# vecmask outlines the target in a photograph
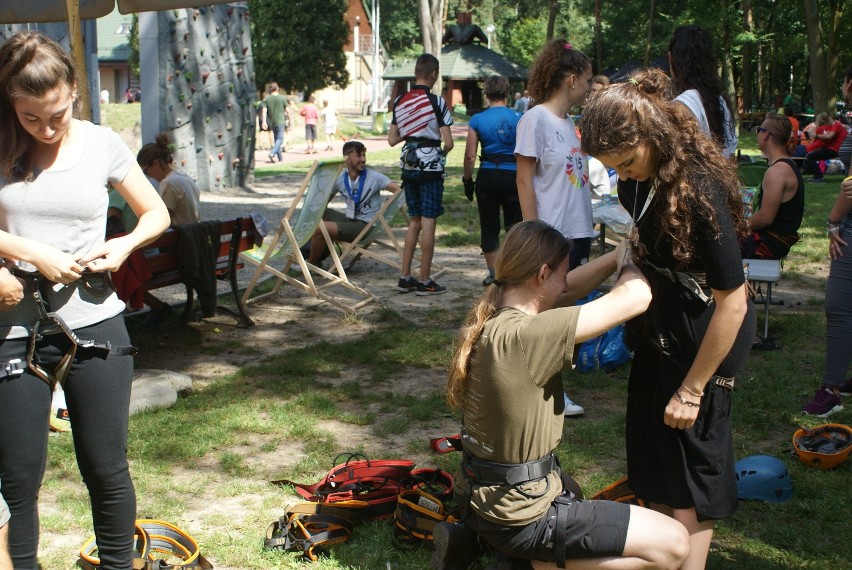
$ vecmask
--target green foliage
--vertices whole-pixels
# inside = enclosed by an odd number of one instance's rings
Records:
[[[647,48],[652,59],[666,55],[672,32],[678,25],[695,23],[707,29],[714,39],[719,62],[730,61],[735,92],[743,95],[744,67],[751,67],[751,99],[746,110],[767,110],[775,108],[787,93],[792,92],[797,100],[806,102],[812,98],[808,39],[802,2],[798,0],[751,0],[751,27],[746,25],[745,3],[731,0],[708,2],[701,0],[667,0],[656,2],[652,20],[649,11],[650,2],[601,2],[600,71],[615,69],[628,61],[643,60]],[[471,11],[473,22],[483,28],[490,24],[496,26],[491,48],[528,67],[545,40],[548,16],[554,1],[557,9],[554,30],[555,37],[565,36],[597,64],[594,19],[595,0],[517,0],[513,2],[494,0],[447,0],[447,25],[453,24],[458,11]],[[410,58],[421,50],[417,3],[412,0],[406,2],[383,2],[382,37],[389,54],[394,59]],[[827,46],[836,45],[836,53],[828,53],[827,58],[836,58],[836,71],[839,75],[852,60],[852,10],[841,0],[817,0]],[[835,45],[829,40],[832,33],[831,19],[840,13]],[[836,94],[838,85],[828,86],[829,93]],[[836,76],[827,78],[836,84],[840,78]],[[648,21],[652,21],[650,38],[648,34]]]
[[[348,25],[343,17],[348,3],[344,0],[304,0],[285,2],[274,0],[249,0],[251,19],[251,30],[257,87],[260,91],[267,82],[275,81],[286,91],[303,91],[307,94],[328,86],[345,87],[350,81],[343,48],[349,34]]]
[[[513,25],[498,31],[504,53],[510,60],[526,67],[531,65],[541,47],[546,28],[546,20],[539,18],[525,18],[518,21]]]
[[[381,16],[380,30],[381,40],[388,54],[397,59],[413,59],[422,53],[421,36],[416,2],[411,1],[407,2],[382,2],[381,7]]]
[[[130,50],[130,53],[128,57],[128,63],[131,73],[135,75],[139,75],[140,69],[139,42],[139,28],[138,15],[134,13],[132,16],[132,21],[130,31],[128,37],[128,42]]]

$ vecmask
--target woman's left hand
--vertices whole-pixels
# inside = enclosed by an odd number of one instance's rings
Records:
[[[679,429],[688,429],[692,427],[697,419],[700,408],[697,406],[691,406],[680,401],[677,393],[673,394],[666,407],[664,417],[664,424],[672,428]],[[700,398],[697,398],[680,390],[680,396],[684,401],[696,404],[700,404]]]
[[[134,249],[134,245],[128,235],[111,239],[107,241],[99,248],[90,252],[80,260],[80,264],[88,268],[90,271],[97,272],[117,271]]]

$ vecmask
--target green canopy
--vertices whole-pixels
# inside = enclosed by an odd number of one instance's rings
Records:
[[[443,47],[441,53],[441,74],[444,80],[483,80],[492,75],[501,75],[506,77],[511,81],[523,81],[527,79],[528,73],[527,69],[511,61],[500,54],[482,45],[473,43],[463,44],[453,43]],[[383,79],[390,80],[399,80],[414,79],[415,60],[406,60],[383,75]]]

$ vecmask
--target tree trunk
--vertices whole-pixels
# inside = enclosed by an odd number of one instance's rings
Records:
[[[555,26],[555,21],[558,14],[558,0],[550,0],[549,5],[548,24],[547,22],[546,39],[548,41],[553,39]]]
[[[443,30],[443,22],[446,3],[446,0],[418,0],[423,46],[424,53],[429,53],[435,56],[440,62],[441,58],[441,53]],[[440,95],[442,87],[442,74],[439,73],[438,79],[433,87],[432,91]]]
[[[729,102],[731,103],[731,111],[734,125],[739,125],[739,106],[737,103],[737,94],[735,86],[735,79],[733,71],[733,63],[731,57],[731,12],[729,4],[730,0],[722,0],[721,4],[723,21],[722,48],[722,66],[721,73],[723,85]]]
[[[742,46],[742,77],[741,82],[743,106],[744,112],[748,112],[752,109],[753,87],[753,51],[754,43],[750,37]],[[745,33],[754,36],[754,27],[752,5],[751,0],[743,0],[742,6],[743,14],[743,26]]]
[[[830,87],[838,82],[839,50],[839,46],[841,22],[843,15],[843,9],[844,1],[832,0],[830,7],[831,18],[829,23],[828,56],[827,68],[828,104],[830,109],[833,110],[835,103],[835,90]]]
[[[598,74],[602,73],[603,69],[603,50],[601,32],[601,0],[595,0],[594,11],[595,23],[594,28],[596,59],[596,69]]]
[[[434,34],[432,23],[429,0],[418,0],[419,4],[419,10],[421,26],[421,30],[423,49],[424,53],[434,53],[433,50],[432,38]]]
[[[650,0],[649,5],[649,14],[647,28],[645,51],[643,62],[645,67],[649,66],[650,61],[653,36],[653,25],[655,9],[655,0]]]
[[[768,108],[774,104],[773,95],[769,86],[777,84],[778,71],[777,56],[779,42],[782,40],[776,30],[776,22],[780,21],[775,16],[775,12],[770,12],[766,23],[761,27],[771,33],[771,42],[767,45],[761,44],[763,61],[760,70],[760,75],[758,79],[760,86],[761,93],[760,102],[762,108]]]
[[[827,75],[829,55],[825,47],[823,28],[819,12],[818,0],[803,0],[805,12],[809,51],[810,72],[814,107],[814,113],[830,111],[829,106],[829,91],[828,86],[829,80]]]

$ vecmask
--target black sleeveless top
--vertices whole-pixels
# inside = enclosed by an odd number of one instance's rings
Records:
[[[799,240],[798,231],[802,221],[804,210],[804,181],[797,165],[790,158],[780,158],[775,162],[783,162],[792,168],[797,178],[797,191],[791,199],[780,204],[774,220],[770,225],[755,232],[767,248],[779,259],[785,257],[789,252],[791,246]],[[763,193],[762,182],[758,192],[758,210],[762,203]]]

